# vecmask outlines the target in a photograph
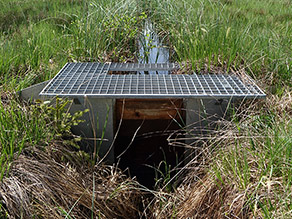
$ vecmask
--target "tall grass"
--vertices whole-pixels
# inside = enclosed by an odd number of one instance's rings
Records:
[[[10,101],[8,106],[4,106],[0,103],[0,154],[0,181],[6,175],[8,174],[11,162],[18,156],[19,156],[22,150],[26,146],[33,146],[40,143],[40,142],[45,143],[51,137],[48,133],[50,130],[47,125],[45,120],[41,118],[41,113],[36,110],[30,110],[18,104],[14,100]]]
[[[0,9],[0,28],[2,31],[1,37],[0,62],[0,70],[1,84],[5,85],[10,84],[13,88],[16,84],[18,90],[24,86],[17,86],[20,81],[30,78],[28,84],[48,79],[52,74],[52,70],[61,66],[67,59],[67,53],[65,48],[71,43],[65,35],[64,28],[71,23],[82,14],[83,3],[76,1],[38,1],[34,2],[26,1],[2,1]]]
[[[108,61],[133,61],[138,59],[138,48],[137,41],[143,26],[144,20],[147,16],[153,21],[159,32],[160,36],[166,38],[168,45],[172,50],[171,57],[172,61],[188,61],[193,64],[193,68],[199,70],[206,62],[215,64],[226,63],[227,69],[231,66],[240,67],[244,66],[248,71],[257,75],[268,72],[278,72],[276,77],[290,84],[291,68],[291,11],[290,2],[284,1],[268,1],[261,3],[247,0],[243,1],[193,1],[187,0],[175,1],[171,0],[142,2],[133,0],[113,1],[54,1],[31,4],[30,1],[2,2],[0,18],[0,28],[5,30],[1,36],[2,44],[0,54],[0,71],[4,75],[5,81],[9,81],[7,72],[22,76],[28,70],[37,72],[36,81],[48,79],[67,61],[84,61],[89,60]]]
[[[240,1],[198,1],[184,0],[180,1],[166,0],[164,1],[151,1],[153,5],[153,17],[163,34],[167,34],[170,46],[174,49],[175,53],[173,57],[173,61],[183,61],[188,60],[193,64],[194,68],[199,70],[203,63],[218,63],[218,60],[226,63],[228,68],[232,65],[238,67],[244,63],[244,67],[255,74],[260,75],[266,72],[277,72],[277,77],[280,79],[290,83],[292,58],[291,60],[291,13],[292,7],[290,1],[252,1],[248,0]]]
[[[291,58],[291,12],[290,2],[285,0],[259,2],[247,0],[243,1],[198,1],[184,0],[178,1],[170,0],[158,1],[154,0],[150,1],[127,0],[119,1],[71,1],[67,0],[61,1],[54,0],[47,2],[42,1],[34,4],[28,1],[2,2],[0,12],[1,46],[0,53],[0,70],[3,84],[9,83],[13,74],[12,87],[29,76],[33,72],[35,77],[29,78],[29,82],[18,86],[18,90],[30,83],[34,83],[51,78],[66,61],[135,61],[138,57],[138,49],[137,40],[144,24],[144,20],[148,18],[153,22],[161,36],[171,49],[171,61],[190,62],[195,70],[200,70],[204,64],[226,65],[228,70],[231,66],[244,69],[252,74],[261,76],[270,72],[275,72],[274,82],[279,83],[279,79],[290,85],[292,59]]]
[[[292,183],[291,172],[292,168],[291,163],[292,158],[291,147],[291,120],[288,115],[291,113],[291,104],[289,104],[289,111],[280,116],[273,113],[277,110],[269,104],[269,114],[263,114],[257,106],[253,111],[249,110],[247,117],[242,117],[234,128],[234,132],[228,132],[220,142],[224,147],[216,151],[217,155],[213,155],[213,163],[212,170],[216,177],[228,185],[234,184],[238,190],[244,192],[246,197],[245,206],[250,208],[255,215],[261,214],[266,218],[291,217],[291,205],[287,203],[287,199],[291,198],[291,187]],[[277,107],[285,101],[283,97],[279,102],[273,102],[273,105]],[[269,99],[268,103],[271,103]]]
[[[282,98],[268,97],[266,102],[254,104],[250,102],[241,106],[233,117],[231,121],[222,121],[221,130],[210,130],[210,136],[205,137],[195,136],[194,138],[205,142],[198,151],[198,156],[195,163],[188,165],[188,174],[173,194],[164,194],[162,190],[152,203],[152,207],[157,211],[153,213],[158,217],[167,218],[174,217],[181,218],[185,217],[196,218],[275,218],[291,218],[291,162],[292,158],[291,147],[291,92],[287,92]]]
[[[14,1],[2,0],[0,4],[0,125],[0,178],[6,177],[11,161],[17,158],[25,147],[43,144],[57,137],[58,122],[53,126],[48,126],[48,119],[40,109],[22,105],[13,97],[6,98],[7,92],[14,92],[35,83],[52,78],[67,61],[101,61],[130,62],[137,61],[139,52],[137,40],[141,33],[146,19],[150,19],[161,37],[170,49],[170,61],[191,63],[193,70],[199,71],[206,65],[209,71],[214,65],[226,71],[230,69],[239,69],[249,73],[255,77],[264,79],[267,84],[281,99],[264,106],[264,110],[258,112],[248,111],[249,115],[243,119],[236,116],[231,131],[225,132],[234,135],[216,139],[217,151],[207,159],[211,162],[202,169],[210,174],[193,184],[184,184],[172,194],[167,194],[157,201],[157,207],[153,206],[153,212],[165,211],[171,206],[169,216],[183,217],[192,214],[193,208],[184,215],[178,208],[184,209],[187,205],[207,210],[215,199],[217,205],[206,213],[222,216],[225,211],[232,216],[231,207],[240,200],[241,215],[245,216],[246,208],[252,216],[260,215],[264,217],[289,217],[291,210],[291,131],[291,98],[285,96],[285,90],[290,95],[292,59],[292,12],[291,1],[285,0],[274,1],[230,0],[207,1],[191,0],[121,0],[88,0]],[[198,179],[193,171],[187,179],[194,178]],[[227,206],[229,197],[233,198],[231,205]],[[89,209],[94,207],[92,203],[86,202]],[[184,199],[194,195],[196,202],[192,199]],[[68,131],[69,121],[63,133]],[[67,205],[64,211],[71,210]],[[89,200],[93,199],[90,193]],[[222,206],[224,200],[227,204]]]
[[[80,140],[79,138],[70,138],[71,132],[70,130],[72,126],[76,125],[81,122],[80,117],[87,111],[74,113],[74,115],[69,114],[68,109],[70,106],[70,100],[59,100],[57,97],[55,105],[51,105],[50,101],[29,106],[22,105],[12,99],[7,99],[7,104],[0,103],[0,172],[0,182],[4,176],[8,176],[11,162],[19,156],[24,148],[25,147],[43,146],[47,146],[53,139],[58,140],[62,140],[63,143],[68,145],[77,146],[76,142]]]
[[[137,35],[144,19],[146,15],[137,15],[137,7],[134,0],[128,0],[124,1],[100,1],[96,2],[86,1],[81,1],[73,4],[71,1],[61,1],[39,2],[34,5],[27,2],[17,2],[18,7],[7,6],[2,8],[3,15],[0,19],[1,28],[7,29],[7,33],[1,36],[2,39],[0,53],[0,77],[3,79],[1,84],[8,84],[13,88],[15,84],[18,90],[30,83],[46,80],[52,77],[65,62],[70,61],[134,61],[136,58],[136,43]],[[29,82],[24,84],[18,85],[19,82],[26,81],[29,76]],[[42,17],[35,15],[34,10],[42,14]],[[7,24],[6,19],[11,19],[10,23]],[[11,13],[11,18],[6,17]],[[30,77],[33,73],[34,77]]]

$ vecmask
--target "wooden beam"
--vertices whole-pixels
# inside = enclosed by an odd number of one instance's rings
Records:
[[[144,119],[149,120],[164,119],[168,119],[177,118],[182,112],[181,108],[183,107],[183,99],[124,99],[126,100],[120,99],[116,99],[116,117],[118,120],[122,118],[132,120],[142,120]],[[123,111],[123,116],[121,115]],[[124,106],[124,111],[123,109]]]

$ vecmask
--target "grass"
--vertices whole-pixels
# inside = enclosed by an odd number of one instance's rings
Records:
[[[240,191],[244,191],[246,198],[245,206],[250,208],[256,215],[260,213],[266,218],[284,218],[292,216],[289,202],[287,202],[287,198],[289,199],[291,192],[291,161],[292,157],[291,148],[291,121],[286,119],[287,114],[280,117],[272,114],[275,110],[269,101],[265,107],[269,108],[269,118],[267,115],[263,116],[263,112],[257,107],[253,108],[254,111],[248,110],[248,118],[244,117],[236,128],[234,133],[228,133],[224,140],[220,140],[220,144],[226,146],[215,152],[219,154],[214,156],[213,167],[212,171],[224,184],[229,185],[233,184]],[[274,107],[281,103],[277,103],[273,102]]]
[[[52,139],[58,140],[62,139],[62,141],[70,145],[75,146],[77,145],[78,138],[69,138],[66,141],[66,137],[71,136],[70,128],[75,125],[83,121],[79,119],[86,111],[82,112],[78,112],[71,116],[67,111],[67,107],[71,104],[69,100],[60,100],[57,98],[54,106],[53,107],[49,101],[42,103],[43,102],[31,106],[21,105],[11,97],[7,97],[9,100],[9,105],[0,105],[0,113],[1,111],[0,120],[1,124],[0,129],[0,147],[1,151],[0,162],[0,180],[9,175],[9,169],[12,161],[17,158],[25,147],[31,147],[39,145],[47,146]]]
[[[187,61],[192,63],[193,69],[199,70],[207,63],[209,67],[213,64],[225,63],[228,69],[232,66],[244,68],[252,74],[260,76],[268,72],[275,72],[274,82],[279,88],[281,83],[290,84],[291,72],[291,9],[289,1],[273,1],[255,2],[247,0],[243,1],[174,1],[170,0],[160,1],[153,0],[143,4],[139,1],[130,0],[118,1],[59,1],[55,0],[48,2],[38,2],[34,5],[29,1],[2,1],[0,17],[0,29],[4,30],[1,36],[0,65],[2,84],[14,86],[20,89],[34,83],[51,78],[66,61],[133,61],[138,59],[136,39],[137,40],[145,19],[150,18],[156,26],[161,36],[172,50],[171,60],[183,62]],[[185,13],[176,13],[181,10]]]
[[[26,154],[20,155],[11,169],[10,177],[3,180],[0,186],[0,193],[1,201],[4,200],[5,206],[10,216],[17,218],[28,218],[34,215],[43,218],[49,217],[58,218],[91,218],[91,210],[93,210],[93,218],[99,217],[104,218],[130,217],[135,218],[139,211],[138,207],[139,199],[143,198],[137,184],[124,176],[121,172],[113,167],[102,165],[93,167],[88,165],[84,162],[79,162],[83,155],[78,155],[68,151],[69,147],[56,142],[43,149],[36,146],[29,151],[25,150]],[[95,182],[95,189],[93,194],[92,190]],[[92,194],[96,197],[92,200]]]
[[[58,1],[40,2],[33,4],[28,1],[23,2],[17,1],[18,7],[13,7],[8,3],[1,9],[3,14],[0,20],[1,27],[8,30],[1,35],[2,40],[0,52],[0,60],[1,84],[13,86],[17,86],[18,90],[30,84],[45,80],[50,79],[63,64],[68,61],[85,61],[94,60],[105,61],[107,60],[120,61],[132,60],[135,53],[135,39],[140,23],[145,18],[142,16],[136,17],[135,10],[129,6],[126,2],[112,4],[113,2],[106,1],[97,3],[86,1]],[[36,11],[40,13],[33,13]]]
[[[270,97],[262,104],[250,102],[242,105],[243,109],[239,109],[231,121],[222,121],[221,129],[210,131],[210,137],[206,144],[201,145],[200,151],[196,153],[203,155],[197,157],[198,164],[189,165],[188,175],[184,178],[184,182],[178,186],[175,194],[170,197],[162,193],[156,199],[152,207],[157,210],[156,214],[162,218],[170,218],[173,214],[173,208],[170,203],[175,204],[175,210],[177,210],[175,217],[180,218],[184,217],[203,218],[211,217],[218,218],[234,217],[245,218],[252,218],[256,216],[263,218],[291,218],[291,212],[291,161],[292,157],[291,148],[291,120],[289,119],[291,114],[291,92],[287,92],[287,94],[279,99]],[[280,113],[284,104],[286,106],[284,114]],[[195,139],[202,140],[198,135]]]
[[[0,142],[1,148],[0,169],[1,173],[0,177],[1,181],[3,177],[8,174],[9,167],[11,162],[15,157],[15,156],[19,156],[23,148],[27,145],[33,146],[42,142],[46,142],[50,137],[48,132],[52,131],[48,127],[45,120],[40,119],[40,112],[34,109],[26,109],[17,104],[15,101],[10,101],[9,105],[4,107],[1,104],[0,109],[1,114],[0,119],[1,124],[0,131]],[[29,110],[28,112],[24,112],[24,110]]]
[[[247,110],[239,109],[230,123],[204,147],[204,164],[189,172],[181,185],[174,192],[156,191],[154,201],[142,204],[145,209],[141,214],[146,217],[150,213],[155,217],[196,217],[213,216],[217,218],[226,216],[277,218],[291,218],[291,161],[292,157],[291,142],[292,122],[291,118],[292,14],[291,0],[263,0],[259,1],[245,0],[210,0],[206,1],[182,0],[178,1],[170,0],[125,0],[119,1],[69,0],[34,1],[2,0],[0,4],[0,138],[0,176],[2,180],[1,200],[8,200],[4,188],[17,173],[13,162],[24,160],[27,148],[51,148],[61,137],[55,133],[70,135],[70,128],[78,118],[63,117],[51,107],[49,115],[39,106],[28,106],[18,100],[13,93],[31,85],[52,78],[67,61],[96,61],[135,62],[139,57],[137,41],[147,18],[152,21],[160,37],[169,48],[171,61],[180,62],[199,72],[212,71],[243,71],[260,80],[261,84],[269,95],[266,102],[251,106],[244,104]],[[108,211],[107,205],[118,209],[118,201],[124,194],[125,188],[129,188],[127,195],[138,189],[130,183],[115,184],[112,196],[117,201],[105,201],[102,207],[95,202],[97,196],[90,192],[94,187],[98,188],[101,182],[91,177],[90,184],[67,202],[59,202],[51,199],[40,199],[36,196],[28,201],[38,207],[37,215],[44,215],[51,210],[58,215],[70,212],[79,216],[75,209],[83,199],[80,194],[87,194],[86,209],[92,213],[92,209],[102,216],[121,216]],[[14,208],[0,201],[0,216],[10,215],[19,216],[19,212],[5,210]],[[118,212],[128,212],[124,205]],[[60,200],[65,200],[67,195],[63,194]],[[63,169],[65,161],[59,160]],[[22,178],[17,178],[18,182],[23,184]],[[53,191],[49,184],[47,190]],[[43,200],[47,207],[40,204]],[[80,164],[73,163],[74,168]],[[16,197],[9,196],[12,201]]]
[[[159,1],[155,2],[155,8],[153,16],[161,30],[168,34],[170,46],[175,50],[174,59],[184,61],[189,59],[198,71],[204,63],[218,63],[218,59],[225,62],[228,70],[231,65],[237,67],[244,63],[244,67],[256,75],[260,75],[264,72],[277,72],[277,78],[288,82],[291,75],[291,24],[290,17],[291,11],[290,2],[286,1],[250,1],[248,0],[242,1],[173,1]],[[177,13],[178,10],[185,13]],[[161,20],[165,22],[158,22]]]

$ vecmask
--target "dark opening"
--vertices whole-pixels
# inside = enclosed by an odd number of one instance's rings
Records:
[[[140,183],[149,188],[153,188],[155,184],[155,178],[168,178],[174,176],[179,169],[178,163],[183,159],[184,148],[180,147],[169,146],[167,139],[170,134],[177,130],[179,130],[184,121],[184,116],[181,109],[183,102],[181,99],[171,100],[155,99],[151,100],[142,100],[126,100],[124,103],[123,100],[117,100],[116,107],[116,127],[117,129],[121,119],[123,120],[115,144],[115,155],[121,169],[128,169],[131,177],[135,176]],[[121,115],[123,111],[123,117]]]

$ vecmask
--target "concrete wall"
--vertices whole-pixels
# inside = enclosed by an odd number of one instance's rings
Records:
[[[215,128],[218,121],[227,117],[227,108],[231,105],[232,101],[231,99],[223,99],[219,100],[213,99],[185,99],[186,119],[186,129],[187,131],[185,144],[186,142],[188,149],[187,147],[185,154],[185,163],[186,163],[196,156],[197,156],[196,147],[200,147],[200,144],[198,140],[198,136],[199,137],[207,134]]]
[[[28,101],[32,100],[41,99],[39,100],[43,100],[46,98],[42,96],[39,96],[39,94],[42,90],[49,82],[49,80],[41,83],[39,83],[24,89],[18,92],[18,94],[22,100]]]
[[[112,99],[83,98],[79,100],[75,99],[70,111],[72,113],[79,111],[84,111],[85,109],[89,109],[89,112],[84,114],[83,118],[84,122],[81,123],[77,126],[71,128],[74,134],[80,135],[84,137],[86,141],[83,141],[83,145],[88,150],[93,152],[95,147],[98,150],[100,158],[109,163],[114,163],[115,160],[114,155],[114,148],[112,143],[114,136],[114,122],[113,118],[114,114],[114,100]]]
[[[74,113],[78,111],[83,111],[88,108],[90,111],[84,114],[83,118],[84,122],[80,123],[78,126],[72,127],[72,131],[74,134],[83,136],[86,140],[82,141],[82,146],[88,151],[94,152],[94,147],[99,148],[99,157],[102,158],[109,163],[114,163],[114,149],[112,145],[113,135],[114,134],[113,123],[114,100],[110,99],[103,99],[89,98],[83,97],[79,99],[75,98],[72,105],[70,109],[70,113]],[[42,89],[46,86],[49,81],[45,81],[22,90],[18,93],[21,99],[27,101],[34,101],[38,99],[43,100],[49,99],[48,97],[38,96]]]
[[[99,157],[102,158],[109,163],[113,163],[115,161],[113,144],[114,134],[114,122],[115,99],[105,99],[80,97],[82,98],[75,98],[69,112],[74,113],[81,110],[89,109],[90,111],[84,114],[83,118],[84,122],[72,128],[73,133],[83,136],[86,140],[82,144],[87,151],[93,152],[95,147],[99,152]],[[186,126],[187,134],[185,143],[190,146],[186,151],[186,162],[193,157],[194,148],[198,146],[196,143],[195,138],[208,132],[208,130],[212,130],[215,126],[216,121],[226,117],[226,111],[228,107],[232,102],[231,99],[216,100],[216,99],[191,99],[184,99],[184,107],[186,111]],[[44,82],[25,89],[19,92],[20,97],[25,100],[46,99],[38,95],[41,91],[49,81]]]

